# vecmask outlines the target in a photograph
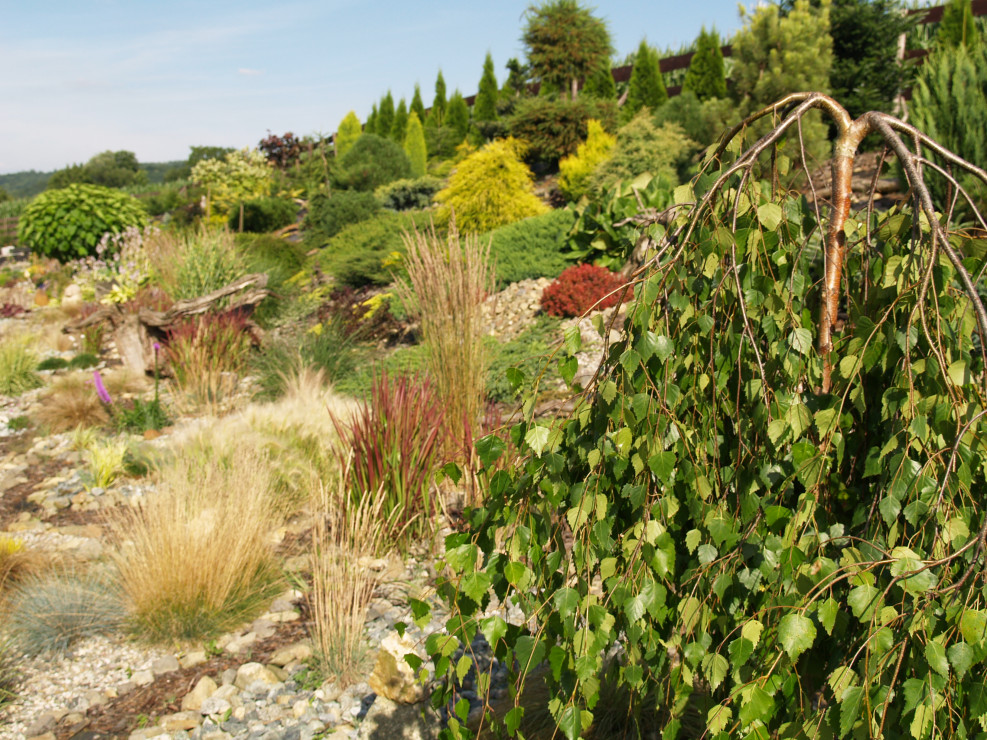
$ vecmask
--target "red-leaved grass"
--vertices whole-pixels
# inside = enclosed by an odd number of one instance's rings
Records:
[[[349,423],[331,416],[341,439],[337,451],[343,469],[347,471],[345,483],[351,505],[358,505],[366,496],[383,495],[382,518],[391,529],[392,540],[400,544],[413,540],[423,541],[433,536],[438,505],[431,492],[430,481],[442,443],[444,414],[431,382],[419,376],[403,376],[391,379],[384,371],[374,376],[369,401],[362,402]]]

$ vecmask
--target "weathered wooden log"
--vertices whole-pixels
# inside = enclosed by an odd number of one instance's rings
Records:
[[[223,305],[224,310],[241,308],[251,310],[271,293],[266,287],[268,276],[262,272],[244,276],[233,282],[204,296],[180,301],[164,312],[143,308],[136,313],[126,311],[118,304],[109,305],[88,316],[68,323],[62,330],[66,333],[74,333],[89,326],[106,323],[111,327],[114,340],[123,365],[143,374],[153,372],[157,361],[159,370],[163,369],[161,357],[156,359],[153,344],[167,338],[168,330],[187,319],[215,309],[225,298],[230,300]],[[254,322],[248,321],[247,329],[256,345],[260,343],[263,332]]]

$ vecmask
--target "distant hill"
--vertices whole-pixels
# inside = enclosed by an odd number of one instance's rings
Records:
[[[33,170],[25,171],[7,174],[0,174],[0,185],[12,198],[31,197],[45,190],[48,179],[54,172],[40,172]],[[156,163],[141,163],[140,168],[146,172],[150,183],[163,183],[165,173],[169,168],[185,166],[186,160]]]

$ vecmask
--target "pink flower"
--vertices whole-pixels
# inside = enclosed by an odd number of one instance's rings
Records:
[[[111,405],[112,403],[112,399],[104,384],[99,371],[94,371],[93,376],[93,380],[96,391],[99,398],[104,404]]]

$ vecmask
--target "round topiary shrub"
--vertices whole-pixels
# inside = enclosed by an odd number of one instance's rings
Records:
[[[147,222],[146,210],[138,200],[120,191],[90,184],[73,184],[63,189],[51,190],[38,195],[24,211],[19,220],[18,243],[27,247],[37,254],[57,259],[62,262],[94,254],[99,241],[106,232],[119,233],[132,226],[143,228]]]
[[[304,228],[309,235],[319,237],[324,240],[331,238],[347,226],[372,218],[380,211],[380,205],[376,197],[371,193],[348,190],[337,190],[330,196],[320,193],[310,199],[307,213],[304,223]]]
[[[622,278],[603,267],[590,264],[583,264],[568,268],[551,284],[544,291],[541,298],[541,305],[548,314],[561,317],[572,317],[579,316],[592,309],[598,310],[614,306],[622,299],[626,301],[633,297],[631,290],[619,291],[626,284]]]
[[[410,161],[401,146],[392,140],[371,134],[363,134],[340,160],[346,173],[344,179],[349,187],[362,191],[371,191],[380,186],[401,178],[410,178],[412,174]]]

